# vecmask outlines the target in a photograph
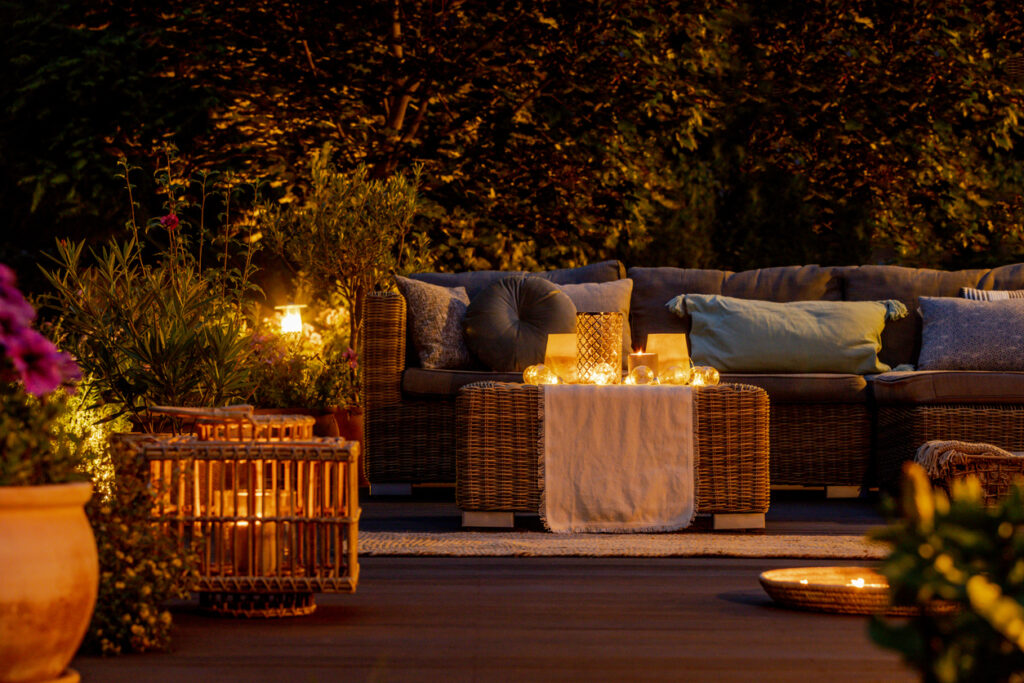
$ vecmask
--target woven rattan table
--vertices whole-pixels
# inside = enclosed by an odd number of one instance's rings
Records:
[[[540,501],[539,465],[544,412],[542,387],[509,383],[483,382],[462,387],[456,401],[456,503],[463,512],[463,526],[508,527],[514,525],[514,513],[538,513]],[[714,529],[764,528],[764,516],[769,506],[769,400],[765,390],[747,385],[727,384],[694,389],[697,513],[712,515]]]

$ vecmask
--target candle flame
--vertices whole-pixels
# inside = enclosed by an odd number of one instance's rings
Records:
[[[861,578],[855,578],[850,581],[850,585],[855,587],[862,588],[865,586],[865,579]]]

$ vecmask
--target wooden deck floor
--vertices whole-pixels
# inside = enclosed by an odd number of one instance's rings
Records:
[[[615,558],[372,558],[361,559],[361,582],[356,595],[318,595],[318,611],[309,617],[279,620],[232,620],[203,616],[191,602],[175,606],[174,652],[108,659],[78,657],[73,664],[87,683],[131,681],[298,681],[519,681],[548,680],[625,681],[912,681],[917,679],[894,655],[869,643],[865,618],[796,612],[774,607],[756,582],[759,572],[776,567],[823,564],[819,561],[706,558],[649,559]],[[785,492],[774,499],[766,533],[858,533],[879,521],[869,502],[827,501],[815,496]],[[458,515],[447,491],[420,492],[414,500],[364,502],[364,529],[410,528],[439,529],[458,527]]]

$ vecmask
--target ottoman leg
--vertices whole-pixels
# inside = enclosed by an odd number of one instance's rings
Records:
[[[765,528],[765,513],[723,513],[721,514],[713,514],[713,530],[761,529]]]
[[[514,513],[510,511],[463,511],[462,516],[462,527],[510,528],[514,527]]]

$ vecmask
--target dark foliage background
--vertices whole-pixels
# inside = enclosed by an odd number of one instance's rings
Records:
[[[949,267],[1002,263],[1024,258],[1022,125],[1024,86],[1024,12],[1002,0],[748,2],[699,0],[561,2],[557,1],[169,0],[162,3],[42,0],[0,3],[2,42],[0,188],[5,234],[0,259],[30,261],[57,236],[101,238],[122,227],[129,206],[114,172],[118,153],[149,169],[162,142],[173,141],[188,168],[233,169],[243,178],[270,181],[279,196],[302,197],[308,153],[330,140],[343,169],[365,161],[379,177],[423,163],[428,210],[421,219],[445,268],[562,266],[612,256],[633,264],[742,268],[780,264],[881,262]],[[143,199],[143,213],[161,209]]]

